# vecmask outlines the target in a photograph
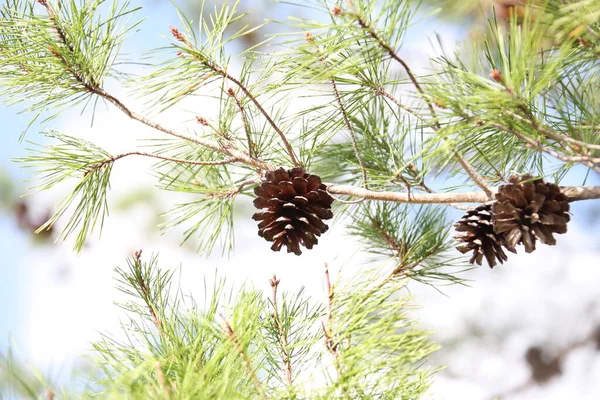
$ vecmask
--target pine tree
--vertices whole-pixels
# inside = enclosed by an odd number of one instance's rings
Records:
[[[126,329],[131,340],[123,343],[107,337],[95,346],[102,359],[95,383],[77,396],[116,398],[417,398],[426,392],[433,371],[422,364],[435,347],[406,315],[411,302],[402,290],[410,279],[434,285],[461,281],[460,271],[486,259],[490,267],[511,258],[502,250],[530,252],[560,240],[553,233],[567,234],[569,202],[600,198],[600,186],[558,186],[570,171],[600,174],[599,95],[600,16],[598,0],[536,1],[492,13],[481,37],[433,60],[429,71],[416,71],[403,54],[402,42],[421,4],[397,0],[297,1],[299,7],[314,7],[314,19],[289,18],[287,31],[237,55],[229,55],[225,44],[259,32],[262,26],[238,28],[244,17],[233,0],[199,18],[199,25],[182,13],[180,26],[164,28],[170,42],[148,54],[153,70],[142,78],[121,72],[120,45],[141,27],[140,10],[127,1],[8,0],[0,10],[0,82],[7,104],[23,104],[26,111],[50,125],[54,117],[69,109],[85,109],[103,103],[163,135],[163,140],[116,155],[82,138],[49,128],[42,132],[50,143],[36,146],[20,162],[36,171],[39,192],[64,184],[72,188],[40,231],[50,229],[60,220],[63,226],[60,240],[73,239],[75,251],[81,251],[90,233],[100,231],[108,215],[107,199],[113,164],[129,156],[152,158],[160,189],[189,194],[190,201],[174,207],[165,228],[185,226],[185,240],[195,240],[201,253],[209,254],[218,243],[225,252],[233,249],[235,203],[240,195],[254,198],[258,234],[274,244],[270,248],[299,254],[312,248],[331,224],[339,224],[364,243],[364,250],[394,266],[386,274],[379,269],[333,285],[326,268],[326,301],[320,302],[302,294],[283,294],[274,275],[269,295],[247,287],[234,299],[224,299],[221,285],[214,288],[209,304],[186,304],[154,256],[145,261],[139,251],[119,273],[119,288],[135,300],[123,305],[131,317]],[[216,97],[219,103],[218,115],[198,115],[178,130],[157,121],[161,114],[193,96]],[[139,112],[109,91],[107,82],[121,83],[148,105]],[[451,208],[467,211],[457,223],[457,241],[452,238]],[[300,95],[312,100],[299,107],[287,107]]]

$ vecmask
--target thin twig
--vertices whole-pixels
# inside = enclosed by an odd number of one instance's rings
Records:
[[[245,113],[245,109],[239,98],[236,95],[232,88],[227,91],[227,94],[233,98],[238,108],[243,122],[244,130],[246,135],[248,146],[248,150],[250,157],[253,157],[255,145],[252,141],[251,137],[249,124]]]
[[[361,169],[363,181],[363,185],[365,189],[368,189],[368,181],[365,163],[361,153],[358,147],[356,136],[354,129],[349,119],[345,108],[342,102],[335,80],[331,78],[331,83],[335,97],[339,106],[342,115],[347,128],[350,134],[353,148]]]
[[[495,128],[511,134],[517,137],[532,147],[537,149],[558,159],[565,162],[581,163],[581,164],[586,166],[598,173],[600,173],[600,158],[596,158],[584,156],[566,156],[549,147],[543,145],[512,128],[510,128],[498,123],[487,123],[484,121],[481,122]]]
[[[291,360],[288,341],[288,333],[286,329],[284,329],[278,313],[277,295],[278,287],[280,280],[274,275],[269,281],[272,288],[272,298],[273,312],[272,316],[274,324],[278,332],[278,337],[282,351],[282,355],[287,386],[290,391],[293,387],[293,378]]]
[[[243,83],[232,76],[225,71],[209,62],[205,60],[199,59],[203,64],[225,78],[232,82],[242,90],[245,94],[254,104],[267,121],[277,133],[282,141],[291,160],[295,167],[301,164],[297,158],[293,149],[285,134],[283,132],[272,119],[256,98],[246,87]]]
[[[232,198],[237,195],[243,190],[245,186],[252,184],[257,184],[261,183],[260,179],[253,178],[247,180],[243,182],[238,186],[232,188],[228,190],[219,189],[212,192],[206,192],[205,195],[209,197],[224,199],[224,200]],[[192,181],[192,183],[197,184],[202,184],[197,181]]]
[[[139,114],[132,111],[117,98],[107,92],[97,84],[93,82],[89,82],[78,72],[72,69],[68,61],[57,53],[53,52],[54,55],[60,59],[71,74],[82,86],[86,90],[91,93],[99,96],[113,104],[130,118],[138,121],[157,130],[178,138],[195,143],[213,150],[230,156],[248,165],[267,170],[272,170],[276,168],[270,163],[254,158],[247,154],[234,148],[233,145],[225,146],[217,142],[200,138],[188,136],[167,128]],[[62,43],[69,48],[72,53],[72,47],[67,41],[65,36],[55,22],[56,29],[61,32],[58,36]],[[38,2],[46,7],[50,16],[53,17],[54,13],[44,0]]]
[[[251,363],[246,354],[241,343],[240,342],[237,334],[234,330],[230,323],[224,315],[221,312],[220,315],[225,325],[225,332],[227,336],[233,343],[236,350],[242,359],[245,366],[248,372],[261,399],[266,400],[266,396],[263,387],[254,370]]]
[[[427,122],[424,116],[415,111],[409,107],[403,104],[397,99],[394,96],[387,92],[382,88],[373,88],[376,94],[384,97],[388,99],[398,106],[412,115],[423,122]]]
[[[338,351],[338,347],[333,338],[333,312],[334,292],[327,263],[325,263],[325,279],[327,294],[327,311],[325,319],[323,322],[323,332],[324,330],[326,348],[331,354],[333,358],[334,366],[338,375],[338,379],[342,377],[342,373],[340,360],[340,356]]]
[[[392,236],[389,232],[380,225],[379,221],[375,221],[373,225],[385,239],[388,245],[393,252],[396,257],[397,255],[400,264],[402,264],[404,257],[406,253],[406,243],[398,243]]]
[[[65,34],[62,29],[58,24],[56,18],[56,14],[52,6],[45,0],[37,0],[38,3],[45,7],[50,18],[54,24],[54,28],[61,42],[68,47],[71,52],[75,51],[72,44],[68,42]]]
[[[222,165],[238,161],[234,158],[230,158],[222,160],[212,161],[198,161],[173,158],[152,153],[141,152],[137,151],[132,151],[115,156],[109,161],[116,161],[120,159],[128,156],[135,155],[153,158],[179,163],[194,165],[211,166],[218,165]]]
[[[164,156],[158,154],[142,152],[138,151],[133,151],[125,153],[117,155],[93,165],[86,171],[85,175],[86,175],[94,170],[104,167],[107,164],[112,163],[120,159],[133,155],[146,157],[159,159],[172,162],[186,164],[191,165],[210,166],[223,165],[232,163],[238,160],[234,158],[230,158],[222,160],[214,161],[198,161],[181,159]]]
[[[275,166],[268,162],[252,157],[248,154],[228,146],[224,146],[218,142],[201,138],[188,136],[167,128],[132,111],[117,99],[100,88],[87,88],[92,92],[104,98],[113,104],[130,118],[138,121],[157,130],[182,139],[188,141],[192,142],[230,156],[247,165],[253,166],[265,170],[274,170]]]
[[[374,191],[355,186],[326,183],[329,192],[335,194],[362,197],[369,200],[374,200],[416,204],[438,204],[461,203],[483,203],[489,200],[486,193],[482,191],[476,192],[433,193],[413,193],[409,196],[407,193],[386,191]],[[570,202],[574,201],[596,199],[600,199],[600,186],[578,186],[576,187],[564,187],[560,189],[567,197]],[[496,188],[492,188],[492,194],[498,191]]]
[[[407,63],[403,59],[399,57],[395,51],[376,31],[362,16],[356,13],[346,13],[354,18],[365,31],[378,42],[381,47],[395,60],[402,65],[410,80],[429,109],[433,119],[432,128],[437,131],[440,127],[435,110],[432,103],[427,97],[425,92]],[[452,145],[452,150],[459,163],[463,168],[469,177],[485,192],[490,200],[493,193],[483,178],[470,164],[467,159],[463,156]]]
[[[510,114],[513,118],[527,123],[540,133],[545,136],[558,142],[567,142],[578,146],[583,148],[587,148],[593,150],[600,150],[600,145],[592,144],[575,139],[568,136],[559,134],[546,127],[542,125],[537,121],[524,118],[520,115],[512,112]]]
[[[407,63],[401,58],[397,54],[393,48],[380,36],[369,22],[362,18],[362,16],[356,13],[347,13],[356,20],[359,24],[371,37],[377,41],[382,48],[386,51],[389,56],[402,65],[413,85],[426,103],[430,111],[433,118],[437,120],[436,113],[431,102],[430,102],[416,77]],[[435,122],[435,124],[439,125],[437,121]]]
[[[267,121],[279,135],[294,166],[299,166],[300,164],[291,145],[283,132],[272,119],[255,97],[242,82],[232,76],[225,70],[215,65],[209,61],[196,55],[194,58],[199,61],[205,66],[221,76],[232,82],[242,90],[245,94],[254,104]],[[194,48],[178,29],[171,27],[170,29],[172,34],[176,39],[184,44],[191,50]]]
[[[148,309],[148,311],[154,324],[158,330],[162,334],[160,335],[165,335],[162,322],[158,316],[155,305],[150,301],[150,290],[146,284],[142,276],[138,276],[136,273],[136,278],[140,278],[135,282],[138,286],[142,293],[142,298]],[[142,263],[141,258],[142,250],[139,250],[134,253],[134,262],[141,268]]]

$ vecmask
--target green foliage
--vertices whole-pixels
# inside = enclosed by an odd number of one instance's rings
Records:
[[[324,398],[337,398],[336,393],[343,392],[342,398],[395,399],[404,398],[415,399],[424,394],[429,385],[429,377],[433,370],[419,368],[422,359],[428,356],[437,347],[427,342],[425,332],[416,329],[414,322],[408,319],[406,313],[410,307],[407,297],[397,294],[397,289],[403,283],[391,282],[366,290],[355,290],[373,277],[376,282],[382,279],[376,275],[368,277],[363,275],[340,290],[338,297],[334,295],[331,316],[333,326],[330,335],[339,357],[337,368],[339,376],[336,382]]]
[[[270,296],[248,287],[238,289],[236,295],[226,295],[224,281],[218,280],[211,289],[205,283],[206,301],[201,306],[172,285],[173,273],[161,271],[155,256],[145,263],[137,254],[124,269],[118,269],[119,289],[131,299],[122,305],[129,318],[123,325],[123,340],[109,335],[94,345],[100,356],[97,365],[102,370],[97,381],[83,397],[144,399],[153,398],[201,398],[224,399],[279,398],[299,399],[366,398],[416,398],[427,389],[430,369],[421,364],[436,347],[427,341],[427,333],[417,329],[406,314],[410,307],[408,298],[399,292],[404,284],[400,282],[391,282],[375,288],[356,289],[355,282],[334,286],[330,305],[323,305],[307,297],[302,290],[294,294],[278,291],[280,283],[275,277],[271,282],[274,293]],[[328,349],[325,331],[336,345],[335,357]],[[381,273],[367,278],[380,281]]]
[[[6,171],[0,168],[0,208],[8,208],[12,206],[15,199],[16,194],[15,185],[14,183]]]
[[[439,150],[429,153],[428,159],[441,161],[439,168],[445,167],[452,155],[439,143],[449,137],[452,145],[464,150],[473,165],[485,175],[502,177],[513,171],[533,171],[542,177],[553,170],[553,180],[560,180],[565,173],[576,165],[579,156],[585,153],[582,148],[564,143],[571,138],[598,145],[598,137],[588,127],[597,123],[598,114],[591,111],[597,106],[597,57],[593,63],[580,56],[590,51],[590,46],[581,45],[576,36],[565,32],[564,26],[573,26],[577,13],[573,14],[572,10],[584,11],[587,2],[574,2],[558,9],[546,8],[527,8],[525,19],[530,22],[520,24],[515,18],[508,25],[497,21],[491,21],[482,42],[470,45],[471,63],[463,63],[464,54],[458,51],[454,57],[444,56],[436,60],[442,71],[429,86],[430,96],[444,108],[439,113],[444,126],[438,135],[432,136],[429,145]],[[501,80],[494,80],[487,76],[494,69],[501,74]],[[561,155],[564,159],[562,164],[555,162]],[[559,157],[553,156],[550,151],[555,152]]]
[[[36,168],[37,185],[30,189],[37,191],[42,191],[50,189],[69,179],[74,178],[79,180],[72,192],[65,196],[57,206],[54,215],[38,229],[38,232],[49,228],[70,209],[74,208],[67,223],[60,234],[60,238],[64,240],[76,231],[75,250],[79,251],[83,248],[88,234],[97,227],[101,228],[105,217],[109,214],[106,196],[110,183],[110,176],[112,169],[112,156],[101,148],[85,140],[49,130],[44,132],[45,136],[51,139],[55,139],[58,143],[51,145],[38,145],[30,150],[31,155],[18,161],[24,163],[26,167]]]
[[[44,392],[44,388],[50,386],[48,382],[39,371],[32,369],[19,360],[16,356],[13,348],[9,348],[6,354],[0,354],[0,396],[13,396],[10,398],[36,398]]]
[[[400,204],[377,203],[375,204],[361,204],[358,209],[353,213],[350,233],[363,239],[369,246],[367,251],[374,255],[374,260],[381,259],[385,260],[391,258],[393,267],[391,277],[411,278],[424,283],[439,284],[445,281],[452,282],[461,282],[457,272],[461,270],[462,264],[458,258],[448,252],[455,246],[449,236],[451,225],[447,220],[443,209],[435,206],[422,206],[415,208]],[[445,267],[451,266],[457,268],[450,273],[444,272]]]
[[[0,9],[0,40],[2,44],[0,55],[0,84],[4,89],[4,101],[11,105],[28,101],[25,110],[38,116],[50,110],[56,110],[51,119],[62,111],[83,103],[87,104],[94,97],[90,87],[99,87],[110,74],[122,43],[139,22],[126,26],[127,21],[138,8],[132,8],[127,0],[122,4],[115,0],[107,9],[105,15],[101,15],[101,7],[105,0],[82,1],[58,1],[55,6],[48,2],[48,12],[45,16],[35,9],[42,6],[31,0],[8,0]]]

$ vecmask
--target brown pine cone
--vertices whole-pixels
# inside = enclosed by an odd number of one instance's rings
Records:
[[[306,173],[303,168],[297,167],[286,171],[283,167],[273,171],[267,171],[261,185],[255,188],[255,193],[258,197],[254,201],[254,206],[261,210],[253,215],[253,220],[260,221],[258,235],[273,243],[271,250],[280,251],[282,246],[286,245],[288,253],[302,254],[300,245],[310,249],[319,242],[317,237],[328,230],[328,226],[322,221],[334,217],[330,207],[334,200],[327,192],[319,176]]]
[[[478,265],[482,265],[483,256],[492,269],[496,264],[497,259],[501,264],[508,259],[502,248],[502,244],[503,236],[495,233],[492,222],[492,202],[488,202],[468,211],[454,226],[457,232],[455,240],[465,243],[456,247],[463,254],[473,250],[473,254],[469,262],[472,264],[476,262]]]
[[[536,239],[539,239],[543,244],[555,245],[556,241],[553,234],[557,233],[561,234],[567,232],[567,224],[570,220],[568,199],[560,190],[558,185],[544,182],[541,178],[532,180],[531,175],[527,174],[520,177],[512,176],[509,180],[509,184],[500,186],[492,209],[494,230],[495,234],[503,236],[505,247],[512,251],[517,244],[523,244],[526,252],[530,253],[535,250]]]

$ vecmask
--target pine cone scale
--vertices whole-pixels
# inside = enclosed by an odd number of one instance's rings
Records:
[[[308,181],[305,179],[301,177],[295,177],[292,182],[292,184],[297,193],[306,193],[308,190]]]
[[[525,175],[521,177],[511,177],[508,184],[501,186],[496,196],[497,202],[493,205],[494,221],[494,229],[496,233],[505,235],[505,243],[513,249],[518,244],[523,244],[526,252],[530,253],[536,249],[535,241],[539,239],[544,244],[553,245],[557,243],[552,233],[566,233],[566,224],[570,221],[570,216],[566,213],[569,209],[568,199],[562,194],[558,185],[546,183],[540,179],[532,179],[531,175]],[[515,229],[520,230],[518,234]]]
[[[485,203],[469,211],[454,225],[457,232],[456,240],[465,243],[456,247],[463,254],[473,250],[473,254],[469,262],[481,265],[484,257],[491,267],[495,266],[498,262],[502,263],[506,260],[506,256],[502,250],[500,244],[501,237],[494,233],[492,222],[492,203]]]
[[[288,181],[283,181],[278,184],[281,190],[281,192],[277,195],[288,197],[292,197],[297,195],[298,193],[296,192],[292,183]]]

